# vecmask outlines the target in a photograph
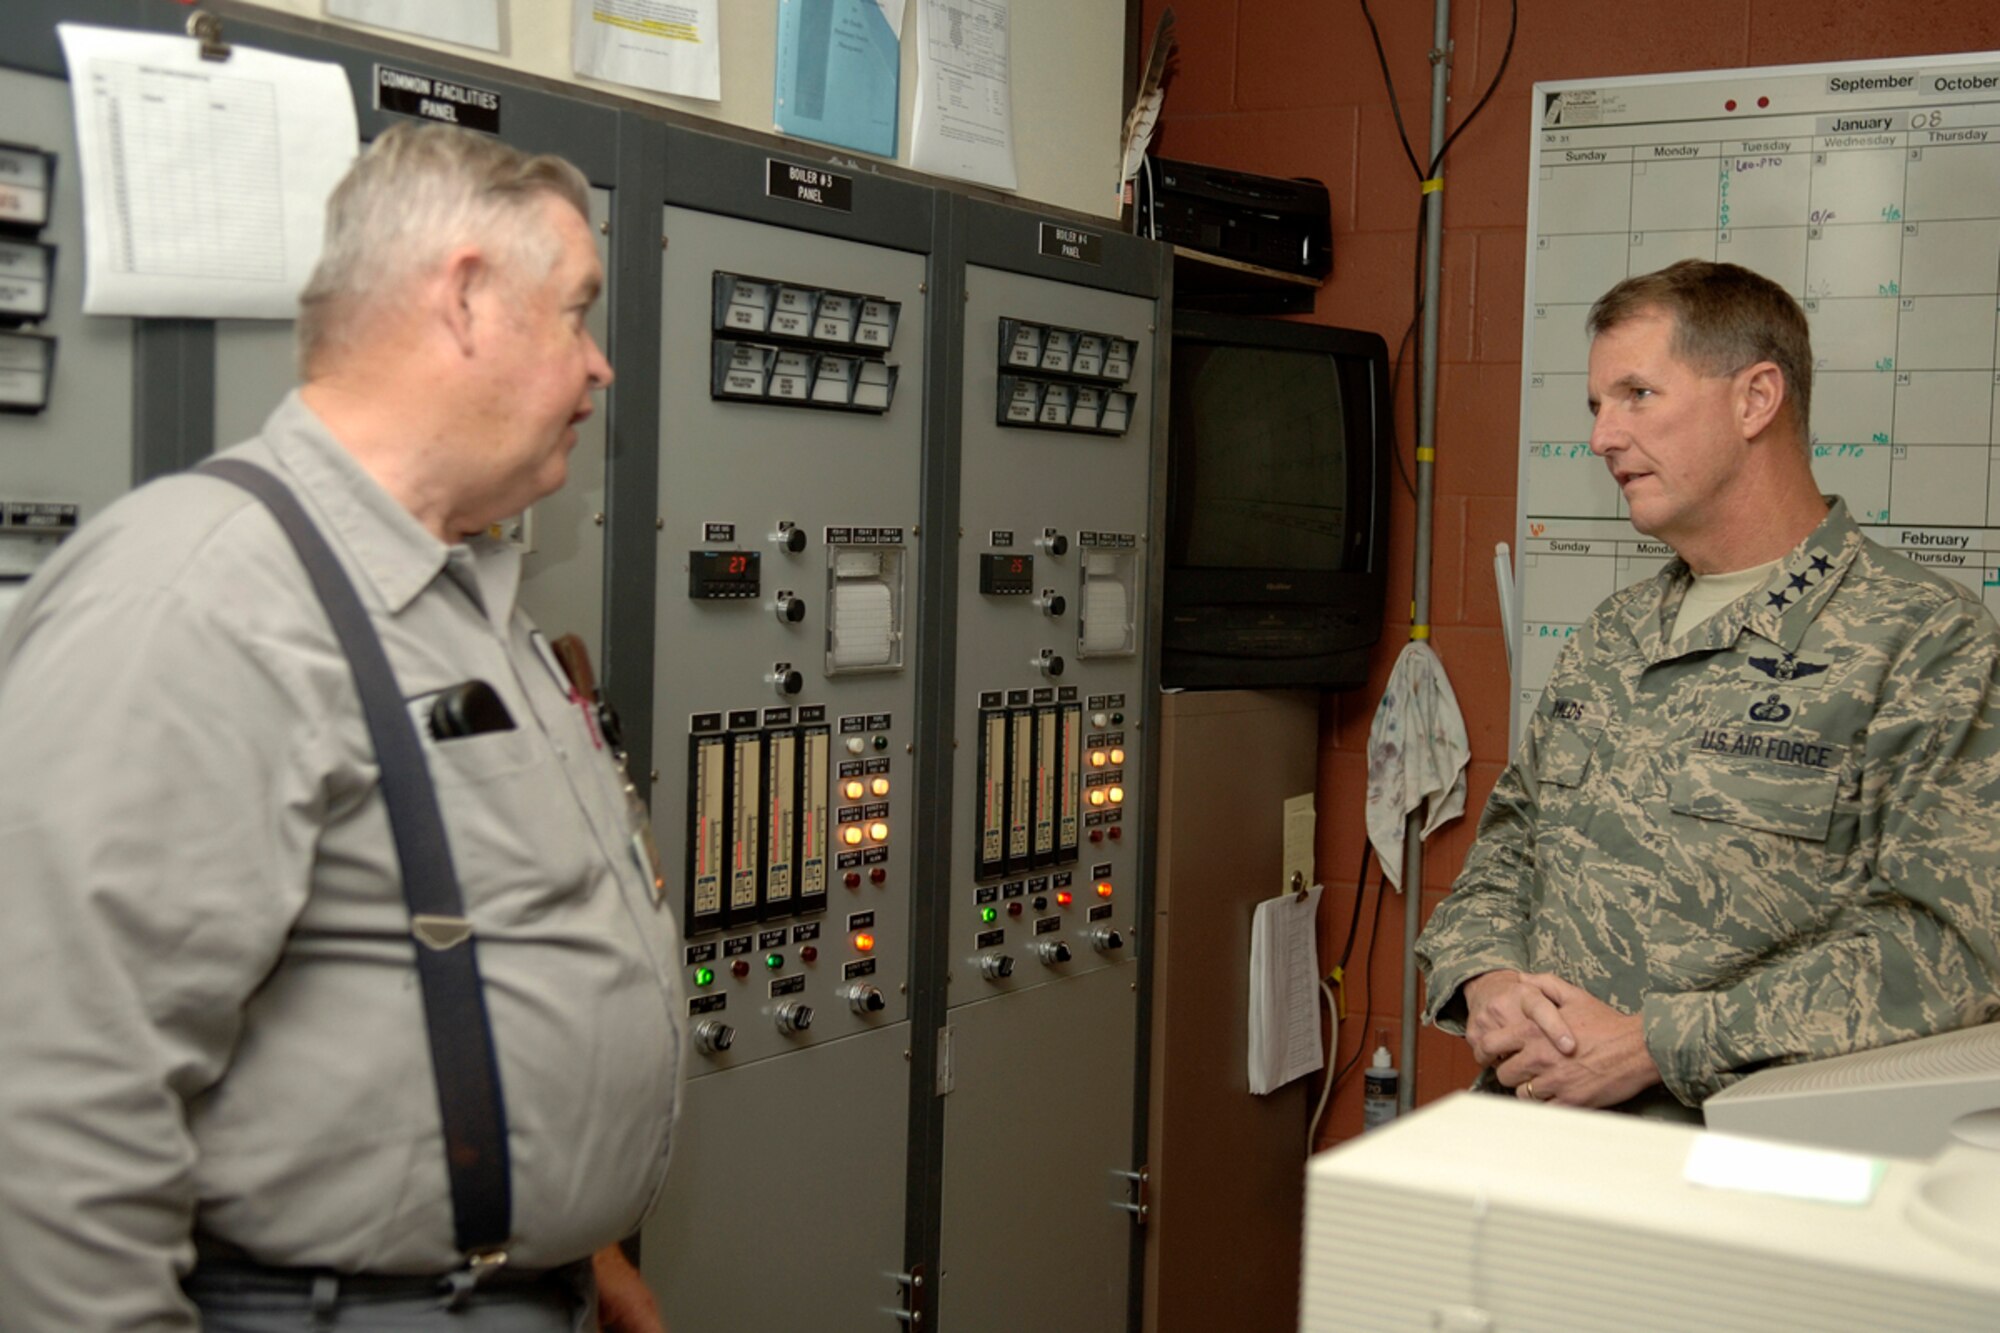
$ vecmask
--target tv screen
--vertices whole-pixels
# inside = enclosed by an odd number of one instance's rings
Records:
[[[1192,688],[1346,687],[1366,680],[1368,647],[1379,637],[1386,551],[1388,401],[1386,345],[1373,333],[1286,321],[1177,312],[1172,345],[1162,678],[1168,686]]]
[[[1177,349],[1173,377],[1173,432],[1184,440],[1176,519],[1179,565],[1214,568],[1281,568],[1334,571],[1345,568],[1349,497],[1347,417],[1340,362],[1330,353],[1275,348],[1192,343]]]

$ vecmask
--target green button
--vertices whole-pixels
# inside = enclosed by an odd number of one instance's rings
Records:
[[[774,970],[781,968],[784,964],[784,958],[782,954],[774,952],[767,954],[765,961],[767,968]]]
[[[699,987],[707,987],[713,983],[715,976],[714,972],[711,968],[704,966],[696,969],[694,976],[695,984]]]
[[[873,745],[876,750],[886,750],[889,745],[889,739],[884,735],[877,734],[873,739]]]
[[[980,913],[982,921],[989,924],[993,922],[997,919],[997,909],[991,906],[987,906],[982,908]]]

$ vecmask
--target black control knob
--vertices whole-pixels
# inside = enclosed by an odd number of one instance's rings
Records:
[[[804,679],[803,673],[785,664],[777,664],[769,678],[781,696],[796,696],[803,689]]]
[[[1035,664],[1044,675],[1051,678],[1058,678],[1063,675],[1065,668],[1065,661],[1060,655],[1050,654],[1036,660]]]
[[[1060,617],[1066,612],[1066,600],[1063,596],[1052,592],[1046,596],[1036,599],[1036,605],[1047,615],[1051,617]]]
[[[805,601],[801,598],[787,594],[779,597],[774,603],[774,610],[781,624],[797,624],[805,618],[807,609]]]
[[[874,985],[858,984],[848,989],[849,1002],[854,1012],[865,1016],[880,1013],[886,1008],[886,1000],[882,992]]]
[[[1124,943],[1121,932],[1112,928],[1097,928],[1090,933],[1090,938],[1093,948],[1100,953],[1107,953],[1121,949]]]
[[[803,1032],[809,1029],[812,1023],[814,1014],[813,1008],[808,1004],[794,1001],[781,1005],[776,1014],[776,1025],[781,1032],[789,1035]]]
[[[1059,940],[1054,941],[1038,941],[1032,946],[1040,960],[1047,965],[1055,965],[1069,962],[1073,956],[1066,942]]]
[[[802,552],[806,547],[808,539],[804,529],[796,526],[781,528],[777,539],[781,547],[786,551],[795,554]]]
[[[1067,553],[1070,544],[1067,536],[1054,530],[1048,530],[1038,544],[1044,548],[1053,556],[1061,556]]]
[[[705,1055],[719,1054],[730,1049],[734,1039],[734,1028],[729,1024],[714,1020],[703,1020],[695,1025],[692,1035],[698,1050]]]
[[[1012,977],[1014,969],[1014,960],[1011,956],[1003,954],[991,954],[980,957],[979,963],[981,974],[991,980],[999,980]]]

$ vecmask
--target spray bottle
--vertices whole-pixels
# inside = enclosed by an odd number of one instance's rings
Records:
[[[1378,1046],[1372,1055],[1370,1067],[1364,1072],[1363,1132],[1376,1129],[1396,1117],[1399,1107],[1399,1075],[1392,1062],[1393,1057],[1386,1044],[1386,1034],[1378,1032]]]

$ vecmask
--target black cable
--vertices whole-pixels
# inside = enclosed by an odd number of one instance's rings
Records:
[[[1419,164],[1408,137],[1384,47],[1367,0],[1359,2],[1370,31],[1401,145],[1420,183],[1435,179],[1450,148],[1489,103],[1509,66],[1518,30],[1519,0],[1510,0],[1510,28],[1499,65],[1491,81],[1466,117],[1445,137],[1426,172]],[[1429,195],[1420,195],[1413,272],[1413,317],[1399,342],[1391,380],[1391,404],[1398,400],[1405,356],[1424,313],[1423,278],[1428,237],[1424,217]],[[1415,487],[1393,433],[1393,409],[1391,451],[1399,480],[1406,492],[1415,499]],[[1419,408],[1413,397],[1413,423]]]
[[[1380,34],[1366,0],[1360,0],[1361,9],[1370,29],[1373,43],[1390,101],[1390,106],[1402,145],[1412,168],[1422,180],[1425,175],[1417,160],[1400,113],[1400,108]]]
[[[1360,1031],[1361,1035],[1354,1055],[1337,1069],[1332,1078],[1333,1085],[1337,1088],[1359,1062],[1366,1051],[1367,1030],[1373,1016],[1372,962],[1376,944],[1381,932],[1381,910],[1388,891],[1385,869],[1378,878],[1374,913],[1371,925],[1370,945],[1364,957],[1364,1016]]]
[[[1364,834],[1364,843],[1359,871],[1357,875],[1354,908],[1340,959],[1332,974],[1344,977],[1344,971],[1352,953],[1353,943],[1360,918],[1361,903],[1366,891],[1366,874],[1372,853],[1372,843]]]

